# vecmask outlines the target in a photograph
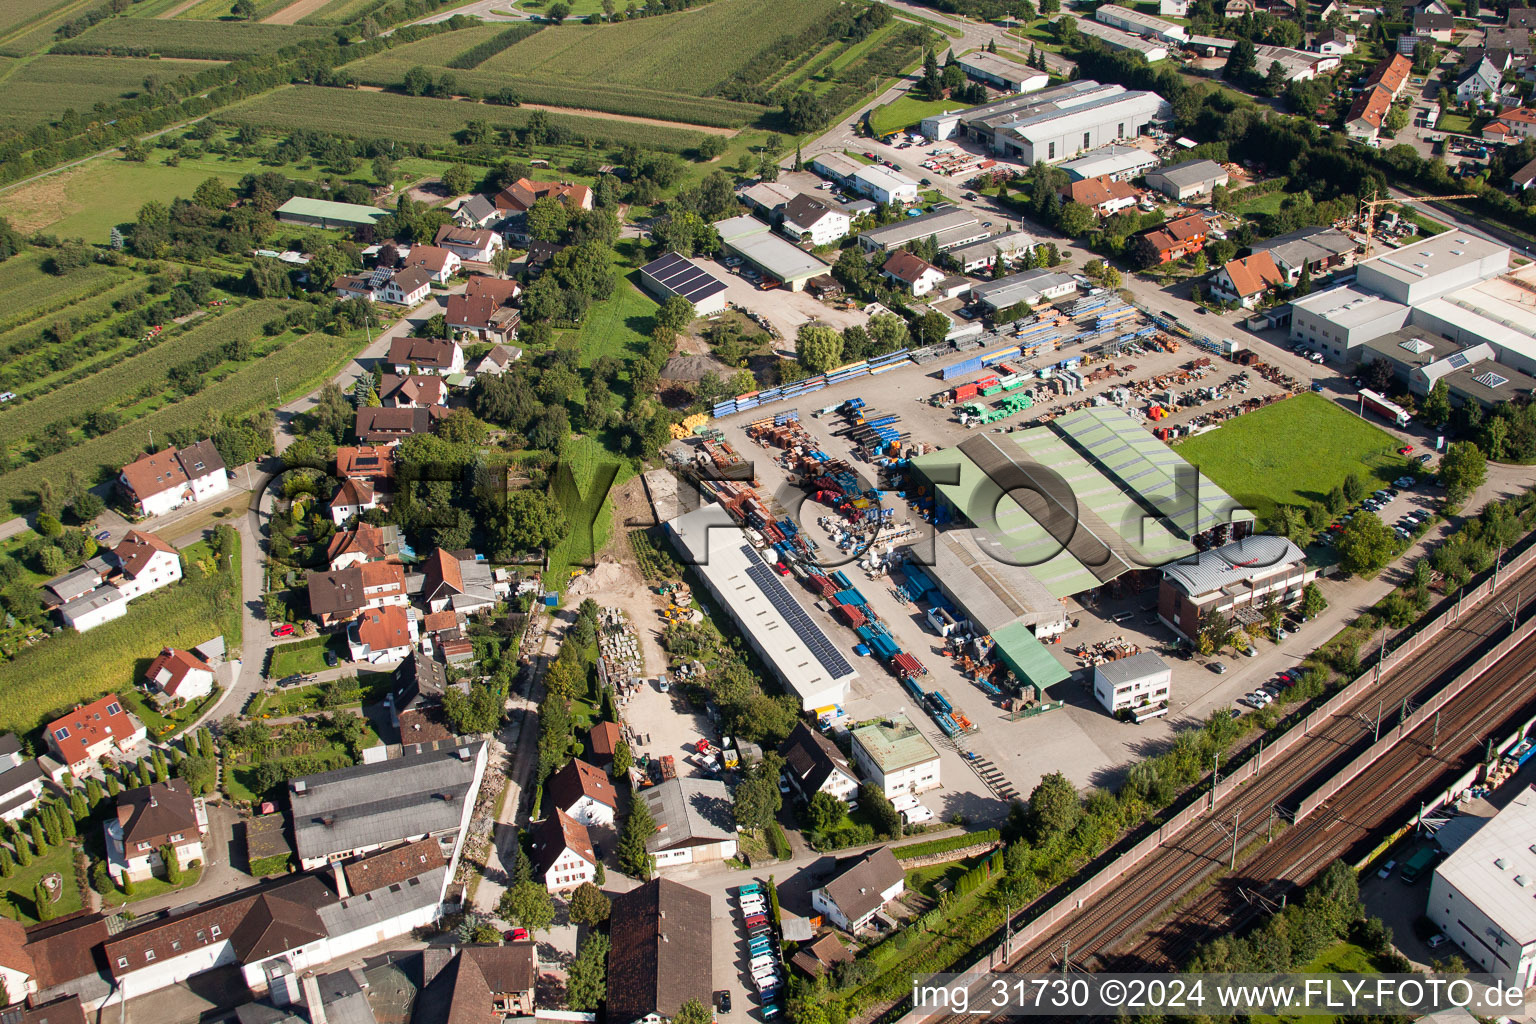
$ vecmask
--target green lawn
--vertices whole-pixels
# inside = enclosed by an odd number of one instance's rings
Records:
[[[11,915],[26,925],[38,922],[34,892],[39,881],[48,874],[56,872],[62,877],[62,889],[60,897],[54,904],[55,918],[81,910],[83,899],[76,883],[72,847],[66,843],[34,859],[30,865],[23,867],[18,865],[13,876],[3,882],[9,903],[15,912]]]
[[[554,490],[565,509],[571,532],[549,552],[549,569],[544,578],[547,586],[563,591],[570,582],[572,567],[586,564],[605,547],[613,528],[613,505],[606,492],[592,486],[600,468],[612,464],[616,471],[612,486],[618,486],[635,473],[631,460],[620,459],[604,447],[600,441],[588,436],[575,437],[567,446],[566,458],[581,496],[562,494],[558,485]],[[591,548],[588,550],[586,526],[591,523]]]
[[[181,881],[173,886],[160,876],[134,883],[134,892],[129,895],[116,888],[102,897],[103,904],[113,907],[125,905],[189,888],[199,881],[203,867],[200,862],[194,867],[184,868],[181,873]]]
[[[1436,130],[1441,132],[1458,133],[1465,133],[1471,130],[1472,119],[1463,115],[1446,112],[1441,114],[1436,125]]]
[[[612,296],[591,308],[579,329],[560,333],[560,337],[574,340],[581,354],[583,366],[589,366],[605,354],[626,362],[645,351],[655,326],[654,317],[658,304],[634,284],[639,275],[627,275],[617,282]],[[616,270],[627,269],[619,265]]]
[[[876,136],[882,136],[915,125],[925,117],[942,113],[946,110],[960,109],[963,105],[951,100],[922,100],[906,94],[891,102],[876,108],[870,112],[870,126]]]
[[[330,683],[316,683],[303,686],[266,691],[259,695],[251,707],[249,717],[282,717],[306,713],[320,709],[320,698]],[[357,698],[336,706],[340,708],[356,707],[379,702],[391,690],[393,677],[389,672],[363,672],[358,677],[359,692]]]
[[[143,721],[150,736],[161,741],[167,740],[199,718],[203,711],[220,697],[221,691],[217,687],[208,695],[178,709],[164,712],[141,691],[136,688],[125,687],[118,693],[131,712]]]
[[[1263,518],[1278,504],[1303,504],[1320,499],[1354,471],[1376,486],[1405,472],[1409,463],[1394,451],[1400,444],[1387,432],[1320,396],[1308,393],[1281,401],[1238,418],[1214,430],[1180,443],[1176,450],[1215,483]]]
[[[273,648],[271,659],[267,674],[271,678],[281,679],[290,675],[320,672],[328,668],[324,655],[328,650],[342,659],[347,657],[344,639],[339,633],[279,645]]]
[[[1282,203],[1286,197],[1286,193],[1278,190],[1252,197],[1241,202],[1232,207],[1231,212],[1237,215],[1257,218],[1258,216],[1278,213]]]

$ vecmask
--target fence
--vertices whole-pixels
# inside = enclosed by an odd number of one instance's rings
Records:
[[[1367,691],[1389,668],[1398,665],[1460,618],[1464,607],[1469,609],[1495,593],[1495,582],[1516,574],[1536,563],[1536,533],[1527,537],[1519,554],[1475,585],[1470,584],[1454,602],[1447,599],[1441,611],[1406,638],[1369,669],[1266,745],[1260,740],[1252,756],[1228,769],[1228,774],[1204,794],[1197,795],[1161,825],[1052,904],[1039,909],[1025,908],[1013,921],[1032,913],[1031,919],[1012,932],[1011,947],[1019,950],[1047,934],[1104,888],[1120,878],[1160,846],[1169,841],[1262,770],[1264,758],[1286,751]],[[1510,649],[1536,632],[1535,617],[1489,652],[1410,718],[1405,734]],[[1355,774],[1399,738],[1397,732],[1374,746],[1351,766]],[[986,962],[988,969],[1006,963],[1001,940],[974,963]],[[897,1024],[915,1024],[927,1015],[914,1010],[902,1016]],[[1305,812],[1313,810],[1326,796],[1314,802],[1309,796]],[[1335,784],[1326,795],[1337,791]]]

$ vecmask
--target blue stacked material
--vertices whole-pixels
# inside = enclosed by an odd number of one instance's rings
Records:
[[[915,700],[921,701],[923,697],[923,693],[920,686],[912,676],[906,675],[900,677],[903,686],[912,696]]]
[[[896,414],[890,414],[888,413],[877,416],[872,419],[865,419],[862,424],[867,427],[874,428],[888,426],[899,421],[900,417]]]
[[[870,652],[869,648],[864,644],[856,644],[853,649],[855,654],[859,656],[869,656]]]
[[[857,588],[849,588],[837,592],[834,596],[839,603],[859,606],[863,606],[867,605],[867,601]]]
[[[1002,697],[1002,690],[995,684],[988,679],[979,677],[976,681],[977,685],[989,694],[995,697]]]
[[[980,357],[983,366],[990,366],[1014,357],[1020,354],[1020,348],[1018,344],[1012,344],[1006,347],[984,355]]]
[[[939,588],[930,575],[921,567],[913,563],[907,563],[905,570],[908,579],[918,584],[921,588],[922,593],[936,592]]]
[[[865,405],[864,399],[857,397],[846,400],[841,407],[841,411],[851,413],[863,408]]]
[[[935,721],[948,736],[953,737],[959,734],[959,729],[951,717],[943,712],[934,714]]]
[[[788,410],[774,415],[774,426],[782,426],[790,422],[798,421],[799,417],[798,410]]]
[[[973,357],[940,369],[940,376],[942,380],[947,381],[980,371],[983,367],[980,357]]]
[[[888,635],[880,634],[871,638],[870,645],[877,657],[884,661],[888,661],[901,652],[899,647]]]
[[[903,348],[867,360],[868,366],[872,369],[890,364],[903,362],[910,358],[909,349]]]
[[[846,573],[841,570],[836,570],[830,576],[831,579],[845,589],[850,588],[853,586]]]
[[[935,690],[928,693],[928,698],[931,704],[937,709],[942,712],[949,713],[953,711],[952,705],[941,692]]]
[[[782,395],[782,388],[774,387],[776,388],[765,389],[759,392],[758,397],[760,404],[766,404],[770,402],[778,400]]]

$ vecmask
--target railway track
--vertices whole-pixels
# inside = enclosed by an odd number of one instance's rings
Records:
[[[1242,859],[1241,872],[1197,895],[1177,920],[1145,932],[1147,924],[1217,871],[1228,867],[1235,847],[1240,856],[1268,830],[1330,767],[1348,762],[1376,733],[1398,728],[1398,716],[1434,692],[1512,628],[1510,611],[1536,598],[1536,565],[1502,580],[1498,594],[1466,609],[1457,621],[1417,651],[1409,663],[1390,666],[1380,684],[1312,730],[1307,737],[1265,764],[1256,777],[1141,861],[1133,871],[1089,899],[1082,908],[997,970],[1036,972],[1061,969],[1064,954],[1076,968],[1127,970],[1165,968],[1218,928],[1244,923],[1263,911],[1263,898],[1277,898],[1294,884],[1303,882],[1340,852],[1395,818],[1431,781],[1464,769],[1479,740],[1515,711],[1522,690],[1536,674],[1536,650],[1515,649],[1485,676],[1451,701],[1440,714],[1438,742],[1432,752],[1424,728],[1414,730],[1299,825],[1281,829],[1279,838]],[[1132,944],[1122,955],[1113,952],[1129,940]]]

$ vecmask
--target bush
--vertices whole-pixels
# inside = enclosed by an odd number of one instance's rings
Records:
[[[989,829],[983,831],[958,835],[936,840],[901,845],[892,848],[893,854],[899,859],[909,859],[932,856],[965,848],[982,843],[999,841],[1001,837],[998,829]]]

